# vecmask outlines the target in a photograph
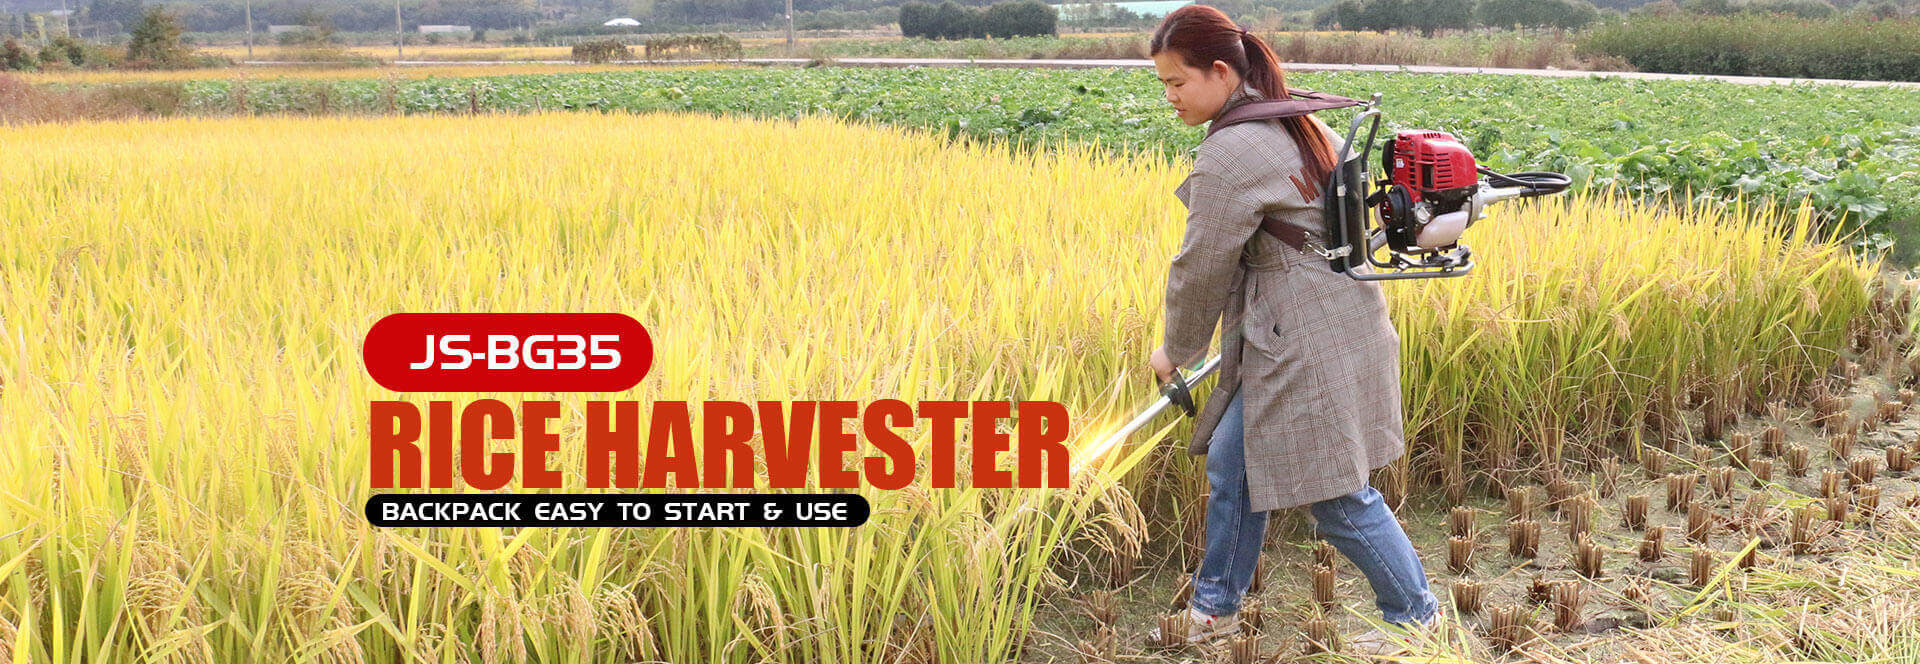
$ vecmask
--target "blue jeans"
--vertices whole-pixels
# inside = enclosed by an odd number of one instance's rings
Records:
[[[1191,608],[1210,615],[1226,615],[1238,612],[1263,547],[1268,513],[1251,513],[1244,462],[1244,428],[1240,392],[1236,392],[1211,438],[1206,465],[1211,492],[1206,515],[1205,552],[1195,576]],[[1425,622],[1438,611],[1438,601],[1429,589],[1427,578],[1417,552],[1379,493],[1369,485],[1353,493],[1310,505],[1317,535],[1329,541],[1366,576],[1376,596],[1376,603],[1386,621],[1406,625]]]

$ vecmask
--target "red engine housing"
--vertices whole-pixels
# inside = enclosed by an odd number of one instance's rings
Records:
[[[1478,184],[1477,164],[1469,149],[1447,132],[1406,130],[1397,132],[1392,142],[1390,178],[1393,184],[1406,188],[1412,194],[1415,201],[1422,200],[1427,193],[1474,187]]]

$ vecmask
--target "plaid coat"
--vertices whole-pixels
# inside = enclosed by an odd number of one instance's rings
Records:
[[[1165,300],[1165,345],[1169,359],[1184,367],[1202,359],[1220,322],[1222,358],[1218,380],[1199,413],[1188,452],[1203,455],[1232,395],[1243,389],[1244,444],[1251,509],[1261,511],[1297,506],[1344,495],[1365,487],[1371,470],[1385,465],[1404,453],[1398,335],[1391,322],[1380,282],[1362,282],[1332,271],[1326,259],[1290,247],[1258,227],[1263,214],[1322,234],[1320,184],[1308,181],[1299,149],[1278,120],[1245,122],[1220,129],[1196,147],[1192,173],[1175,192],[1189,210],[1184,238],[1169,270]],[[1248,86],[1230,95],[1221,112],[1262,95]],[[1344,138],[1314,117],[1338,151]]]

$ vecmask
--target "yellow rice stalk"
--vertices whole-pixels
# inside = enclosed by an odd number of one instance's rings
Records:
[[[1,422],[10,441],[0,487],[9,500],[0,555],[45,562],[56,607],[10,566],[4,591],[25,625],[58,624],[25,647],[56,662],[77,650],[137,661],[184,633],[222,659],[313,657],[330,661],[392,661],[401,652],[448,654],[463,660],[599,661],[619,655],[679,661],[863,661],[926,644],[941,661],[998,661],[1018,649],[1057,552],[1098,504],[1132,506],[1114,483],[1157,438],[1148,432],[1063,490],[931,490],[871,491],[875,517],[861,529],[372,529],[359,512],[367,494],[365,402],[394,396],[366,379],[356,349],[370,323],[394,311],[625,311],[653,328],[657,365],[629,399],[1053,399],[1068,402],[1084,437],[1125,418],[1140,396],[1140,362],[1160,293],[1145,265],[1177,231],[1168,196],[1174,167],[1083,152],[1010,158],[1004,150],[812,119],[795,125],[686,117],[542,115],[469,119],[186,121],[8,129],[5,140],[20,166],[4,184],[6,261],[0,263]],[[131,519],[186,558],[160,586],[123,571],[88,581],[84,569],[126,569],[105,524]],[[578,425],[553,463],[579,487]],[[123,616],[118,605],[132,591],[159,612]],[[578,419],[585,395],[566,395],[568,415]],[[1107,238],[1118,224],[1135,224],[1136,233]],[[204,615],[179,615],[185,597]]]
[[[206,119],[0,128],[10,162],[0,193],[0,423],[0,534],[0,602],[18,609],[19,651],[40,661],[143,661],[182,652],[142,652],[167,638],[225,659],[399,661],[407,653],[461,662],[499,659],[854,662],[929,650],[937,661],[1000,661],[1015,653],[1091,509],[1121,509],[1116,547],[1137,547],[1131,503],[1200,493],[1196,464],[1153,445],[1185,424],[1171,421],[1096,461],[1065,490],[941,490],[867,491],[874,518],[861,529],[373,529],[359,512],[367,496],[366,402],[394,397],[364,376],[357,345],[375,319],[399,311],[621,311],[649,325],[657,345],[654,371],[622,399],[1053,399],[1067,404],[1080,445],[1119,424],[1145,395],[1144,357],[1159,340],[1166,261],[1180,241],[1183,212],[1171,194],[1185,166],[1076,148],[1039,154],[810,118],[796,123],[676,115],[536,115],[463,117]],[[1866,306],[1865,267],[1806,235],[1806,217],[1787,220],[1788,238],[1740,215],[1627,207],[1602,198],[1572,197],[1499,211],[1470,237],[1482,266],[1470,278],[1388,284],[1403,346],[1408,428],[1418,474],[1491,452],[1466,431],[1471,422],[1556,458],[1612,424],[1639,422],[1707,378],[1750,370],[1756,389],[1788,389],[1829,363],[1846,321]],[[181,558],[136,576],[128,523]],[[581,487],[577,424],[550,463]],[[541,395],[412,394],[408,399],[548,398]],[[130,593],[165,613],[123,614]],[[588,395],[558,395],[572,419]]]

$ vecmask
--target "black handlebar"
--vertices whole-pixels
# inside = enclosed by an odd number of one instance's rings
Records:
[[[1567,189],[1571,184],[1570,177],[1560,173],[1541,171],[1529,171],[1510,174],[1502,174],[1483,167],[1477,167],[1478,172],[1488,177],[1490,181],[1505,181],[1508,186],[1526,187],[1528,191],[1520,194],[1521,197],[1529,197],[1559,193]]]

